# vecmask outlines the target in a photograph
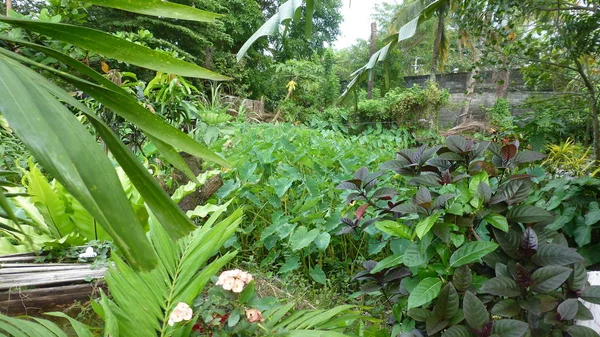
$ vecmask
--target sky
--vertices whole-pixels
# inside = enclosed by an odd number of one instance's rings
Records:
[[[399,2],[399,0],[342,0],[343,4],[342,13],[344,20],[340,27],[342,33],[338,38],[334,45],[334,49],[341,49],[350,46],[358,39],[368,39],[370,35],[371,14],[373,14],[375,4],[384,2],[391,3]],[[351,1],[351,6],[349,5]]]

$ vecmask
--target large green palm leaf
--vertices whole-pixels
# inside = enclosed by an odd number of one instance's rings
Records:
[[[191,223],[160,187],[134,155],[121,142],[108,126],[81,104],[51,82],[13,60],[47,70],[79,88],[140,128],[161,145],[166,157],[182,170],[187,172],[175,149],[227,166],[227,162],[193,139],[141,106],[136,99],[121,88],[79,61],[46,47],[25,41],[16,41],[6,36],[0,36],[3,40],[33,48],[55,58],[86,78],[41,65],[19,54],[0,48],[0,110],[15,132],[45,169],[55,177],[88,211],[113,238],[127,260],[135,269],[149,269],[157,263],[157,257],[125,198],[112,164],[92,137],[61,102],[66,102],[85,113],[116,159],[145,199],[151,210],[174,240],[185,235],[194,228]],[[0,17],[0,21],[49,36],[101,54],[106,57],[160,71],[200,78],[223,80],[227,78],[190,63],[99,31],[87,28],[41,21]],[[106,6],[141,13],[210,23],[219,15],[162,1],[129,0],[125,1],[99,1],[93,2]],[[12,217],[7,208],[6,196],[1,195],[0,204],[6,215]]]
[[[136,272],[117,257],[114,258],[115,266],[110,268],[106,278],[113,300],[103,298],[101,306],[94,306],[98,313],[106,320],[106,330],[118,330],[120,336],[178,336],[186,327],[171,327],[167,324],[170,313],[179,302],[191,304],[193,300],[202,290],[213,275],[236,254],[229,253],[215,260],[206,266],[204,265],[234,233],[242,219],[242,213],[239,209],[225,219],[215,224],[216,221],[226,208],[222,207],[211,216],[206,224],[192,232],[189,236],[173,241],[166,231],[155,219],[151,217],[149,236],[160,262],[156,268],[147,272]],[[109,317],[116,317],[112,324]]]

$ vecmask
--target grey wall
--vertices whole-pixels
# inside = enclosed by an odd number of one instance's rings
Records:
[[[437,75],[436,78],[441,88],[446,89],[450,92],[450,103],[440,113],[438,122],[441,128],[446,128],[455,126],[462,107],[465,101],[466,86],[469,73],[454,73]],[[493,78],[493,73],[488,72],[481,73],[476,84],[470,108],[475,119],[481,121],[487,120],[487,108],[493,106],[496,100],[496,94],[497,82]],[[514,70],[510,73],[507,98],[511,106],[511,112],[514,114],[519,114],[527,111],[521,105],[526,99],[532,95],[540,95],[545,96],[553,94],[549,91],[531,91],[525,86],[522,75],[518,70]],[[412,76],[404,78],[407,87],[411,87],[416,84],[422,87],[426,85],[429,75],[422,76]]]

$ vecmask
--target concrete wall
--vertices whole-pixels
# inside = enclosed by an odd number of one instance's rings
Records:
[[[450,92],[450,103],[440,113],[438,122],[441,128],[446,128],[455,126],[465,101],[466,86],[469,72],[459,73],[441,74],[436,77],[441,88],[446,89]],[[481,121],[487,120],[487,108],[493,106],[496,100],[496,94],[497,82],[493,77],[493,73],[489,72],[483,72],[480,76],[476,84],[470,108],[475,119]],[[513,114],[520,114],[527,111],[520,106],[529,97],[533,95],[538,95],[547,96],[553,94],[549,91],[532,91],[525,87],[522,74],[517,70],[510,72],[507,98],[511,106],[511,110]],[[426,85],[429,75],[422,76],[412,76],[404,78],[407,87],[411,87],[416,84],[422,87]]]

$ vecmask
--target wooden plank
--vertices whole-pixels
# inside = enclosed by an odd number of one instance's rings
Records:
[[[85,264],[81,263],[74,264],[76,263],[0,263],[0,268],[10,268],[31,267],[35,267],[56,266],[71,266],[88,265],[92,265],[90,264]]]
[[[52,271],[65,271],[67,272],[73,270],[91,270],[91,265],[87,264],[83,264],[81,265],[65,265],[61,266],[47,265],[42,265],[32,266],[34,265],[19,267],[12,267],[0,266],[0,275],[7,274],[33,273],[47,272]]]
[[[89,283],[48,288],[6,292],[0,293],[0,311],[4,314],[16,315],[21,314],[30,314],[38,311],[42,312],[56,310],[58,306],[72,304],[76,301],[88,301],[92,297],[97,297],[100,289],[106,290],[106,285],[102,282],[97,283]]]
[[[17,297],[42,297],[52,295],[67,293],[75,293],[80,292],[83,290],[88,290],[96,286],[100,287],[104,286],[104,281],[98,281],[93,283],[87,282],[85,283],[68,285],[42,288],[28,289],[13,288],[6,291],[0,292],[0,302],[8,301]]]
[[[94,279],[104,277],[107,269],[100,269],[98,270],[74,270],[67,273],[62,271],[56,272],[17,274],[0,275],[0,290],[18,287],[47,285],[73,282],[80,282],[90,278]]]
[[[17,256],[13,257],[6,257],[0,258],[0,262],[17,262],[34,261],[39,258],[36,256]]]

